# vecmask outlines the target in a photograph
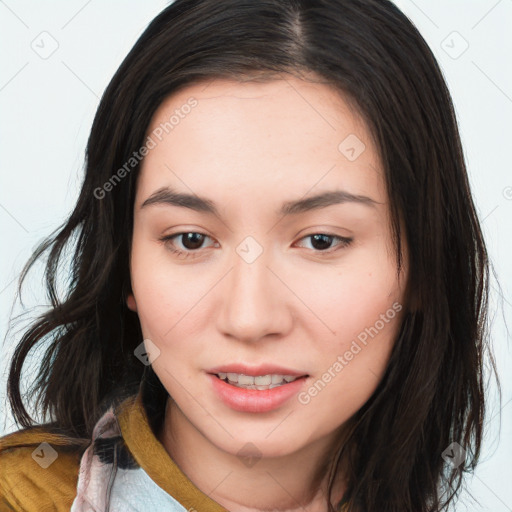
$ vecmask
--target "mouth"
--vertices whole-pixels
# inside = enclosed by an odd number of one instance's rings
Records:
[[[307,378],[309,375],[304,375],[300,376],[296,375],[272,374],[260,375],[254,376],[229,372],[221,372],[212,374],[219,379],[235,387],[246,389],[263,391],[286,385],[297,380]]]
[[[288,403],[304,386],[309,374],[305,374],[300,370],[274,364],[264,363],[257,365],[249,365],[241,363],[231,363],[207,370],[214,393],[223,403],[233,410],[246,413],[264,413],[276,410]]]

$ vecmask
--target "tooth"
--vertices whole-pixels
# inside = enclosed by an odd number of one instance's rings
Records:
[[[269,387],[269,389],[272,389],[276,387],[278,387],[282,384],[271,384]]]
[[[238,374],[234,373],[226,373],[228,380],[232,381],[233,382],[238,382]]]
[[[284,376],[284,380],[287,382],[292,382],[290,381],[296,380],[297,377],[293,376]]]
[[[244,389],[256,389],[256,386],[254,385],[243,385],[237,384],[237,387]]]
[[[227,373],[223,372],[219,372],[221,373],[218,373],[219,378],[223,380],[226,379]]]
[[[239,384],[248,385],[254,385],[255,381],[254,377],[252,376],[240,374],[239,376],[238,374],[238,382]]]
[[[269,389],[269,386],[267,385],[257,385],[255,386],[257,390],[265,390]]]
[[[274,384],[279,384],[281,383],[283,379],[283,375],[275,375],[275,374],[271,376],[271,383]]]
[[[267,386],[271,384],[272,380],[272,376],[270,375],[266,375],[262,376],[256,376],[254,380],[256,385],[263,386]]]

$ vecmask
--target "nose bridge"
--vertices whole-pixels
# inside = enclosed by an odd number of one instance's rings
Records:
[[[290,314],[283,299],[282,291],[277,288],[282,285],[268,267],[272,267],[271,251],[266,251],[253,237],[247,237],[236,249],[232,259],[232,269],[225,281],[221,299],[222,303],[221,312],[218,318],[219,329],[225,333],[239,339],[250,340],[256,340],[268,334],[281,334],[289,328]]]

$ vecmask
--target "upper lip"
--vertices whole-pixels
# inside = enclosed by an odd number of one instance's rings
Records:
[[[300,371],[272,364],[248,365],[240,363],[233,364],[228,364],[215,367],[206,372],[211,374],[226,373],[233,373],[251,376],[278,375],[287,375],[299,377],[308,375],[307,373]]]

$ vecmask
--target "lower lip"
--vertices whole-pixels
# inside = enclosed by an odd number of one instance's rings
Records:
[[[222,380],[215,375],[209,374],[214,389],[222,401],[231,408],[238,411],[245,412],[262,413],[271,411],[279,407],[299,392],[300,389],[304,384],[306,377],[301,377],[289,383],[265,390],[255,390],[236,387]]]

